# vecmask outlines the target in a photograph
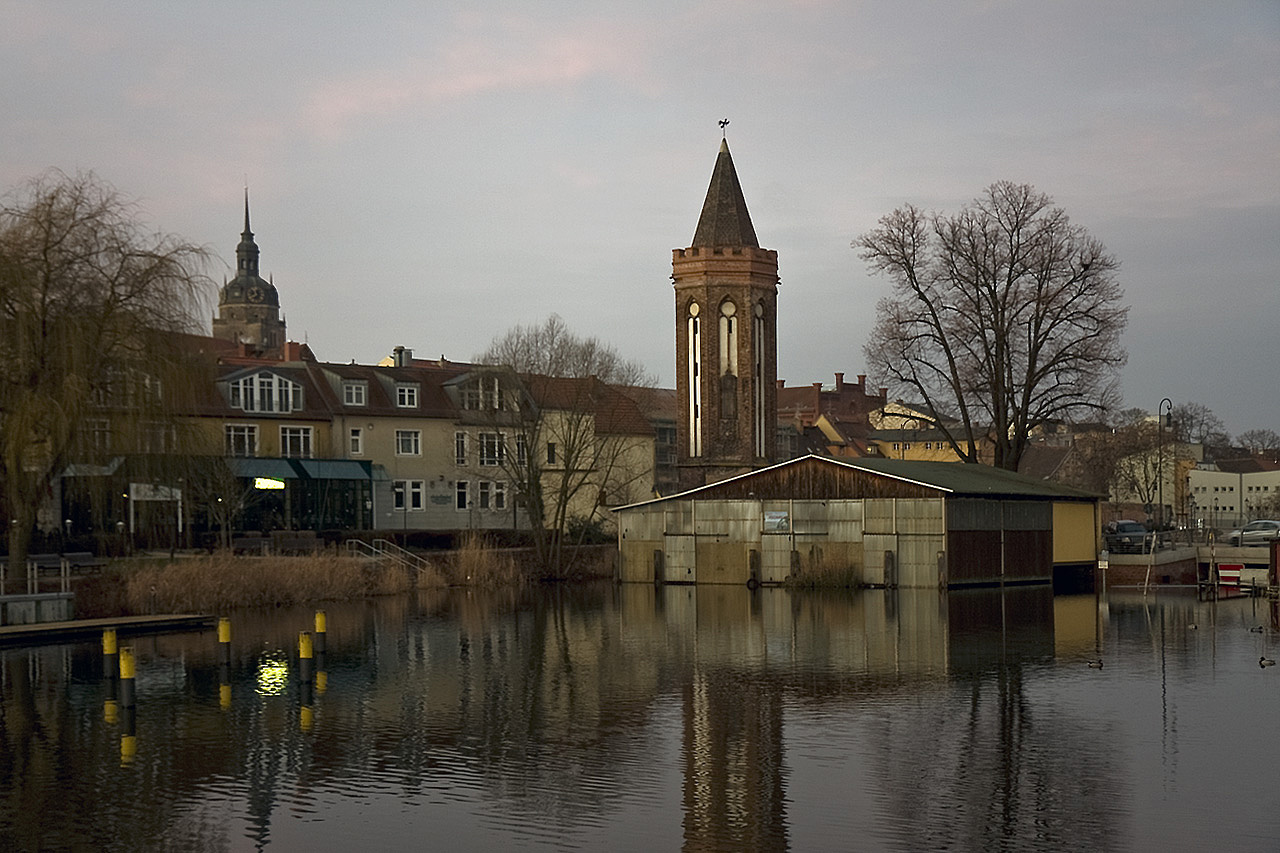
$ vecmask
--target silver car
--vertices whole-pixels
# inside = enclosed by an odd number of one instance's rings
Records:
[[[1280,521],[1272,520],[1256,520],[1247,524],[1242,528],[1234,530],[1228,536],[1229,542],[1234,546],[1262,545],[1273,539],[1280,538]]]

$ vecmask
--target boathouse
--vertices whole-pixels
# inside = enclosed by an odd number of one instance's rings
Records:
[[[982,465],[884,459],[836,459],[810,455],[676,494],[617,508],[621,579],[625,582],[776,584],[835,569],[864,584],[913,587],[949,587],[1019,583],[1051,583],[1055,570],[1090,568],[1096,563],[1100,538],[1099,495]]]

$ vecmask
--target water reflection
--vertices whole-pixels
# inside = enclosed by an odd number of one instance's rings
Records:
[[[1280,750],[1273,740],[1223,740],[1220,720],[1243,732],[1274,729],[1278,673],[1256,666],[1275,636],[1277,613],[1256,601],[1208,602],[1172,595],[1052,598],[1047,589],[792,594],[784,590],[609,585],[495,594],[446,592],[327,607],[327,640],[307,681],[300,678],[297,637],[313,625],[310,609],[234,613],[230,660],[213,633],[136,638],[136,707],[122,708],[96,643],[0,652],[0,840],[4,849],[377,849],[434,843],[458,850],[510,848],[646,850],[1011,849],[1164,849],[1197,846],[1267,849],[1280,830],[1267,796]]]

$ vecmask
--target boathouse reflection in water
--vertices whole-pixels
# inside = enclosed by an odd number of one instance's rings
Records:
[[[166,844],[212,850],[306,846],[313,850],[411,843],[428,831],[460,850],[507,846],[641,849],[1024,848],[1131,849],[1139,783],[1105,672],[1089,672],[1082,662],[1103,644],[1103,620],[1132,622],[1152,606],[1099,608],[1093,597],[1054,600],[1045,587],[937,592],[792,593],[784,590],[629,585],[540,589],[523,594],[434,593],[364,604],[328,605],[327,688],[304,696],[290,652],[310,610],[236,614],[233,665],[219,672],[213,633],[139,638],[135,752],[122,763],[120,720],[104,718],[110,689],[92,645],[3,651],[3,745],[0,831],[20,849],[88,846],[100,849],[147,849]],[[1177,641],[1173,654],[1187,666],[1186,614],[1204,606],[1191,600],[1156,608]],[[1178,731],[1165,725],[1156,762],[1165,766],[1178,751]],[[262,672],[283,669],[284,690],[262,690]]]

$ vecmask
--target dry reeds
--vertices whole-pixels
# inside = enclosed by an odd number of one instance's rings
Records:
[[[528,573],[522,569],[515,556],[510,551],[496,548],[486,541],[480,534],[470,533],[465,536],[456,550],[451,553],[443,572],[444,579],[449,585],[489,587],[516,586],[527,583]]]
[[[855,588],[862,585],[862,567],[849,559],[847,555],[833,549],[814,548],[801,559],[797,568],[787,580],[785,585],[795,588]]]
[[[411,578],[401,569],[382,566],[352,557],[327,555],[288,557],[240,557],[217,553],[213,556],[185,559],[160,565],[143,566],[128,574],[124,581],[129,609],[134,613],[218,610],[243,606],[281,605],[326,600],[345,600],[403,592],[411,587]]]

